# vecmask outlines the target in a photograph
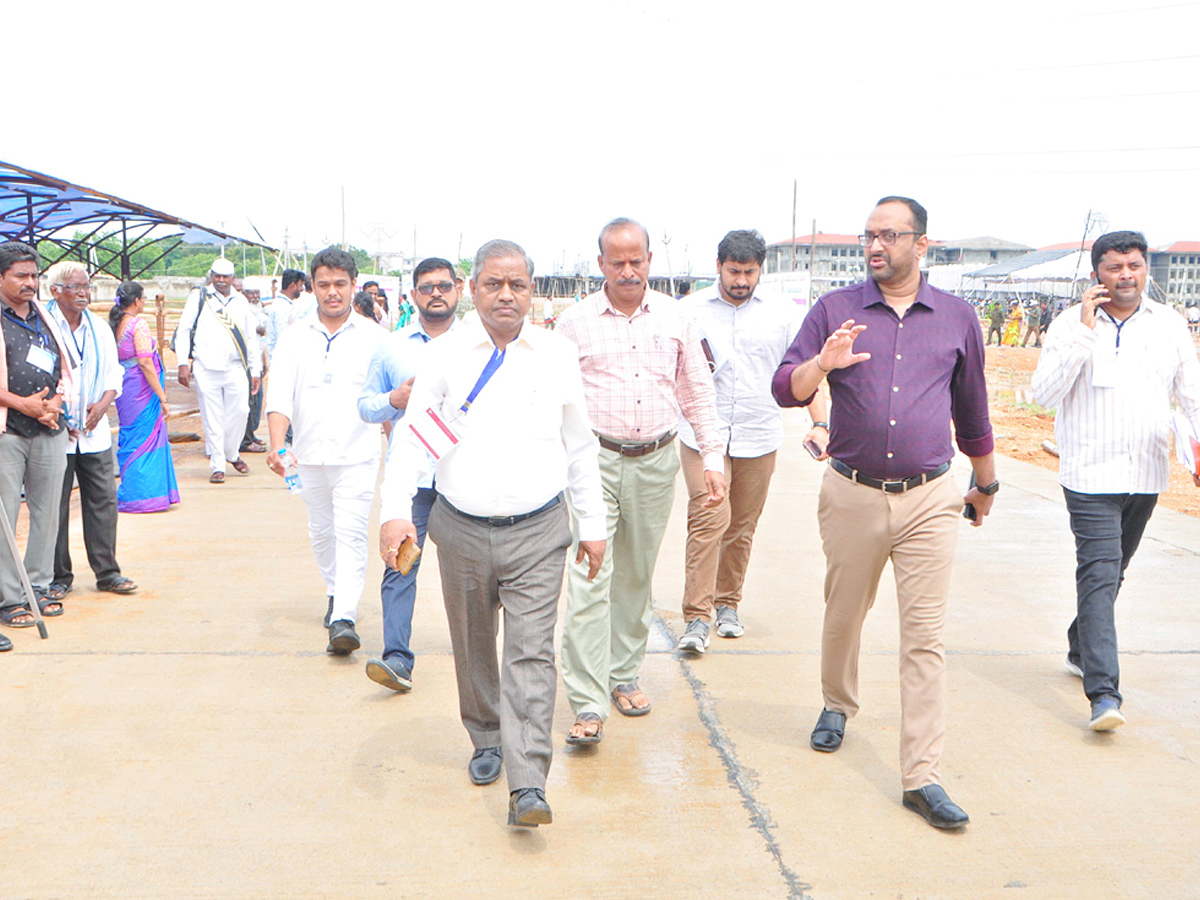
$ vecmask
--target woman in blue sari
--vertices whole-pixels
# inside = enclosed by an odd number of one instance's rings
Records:
[[[180,501],[166,425],[169,408],[165,390],[162,364],[148,326],[140,317],[145,304],[143,287],[138,282],[128,281],[120,285],[110,316],[118,348],[118,357],[125,371],[122,392],[116,401],[120,426],[117,457],[120,473],[118,508],[120,512],[139,513],[166,511]]]

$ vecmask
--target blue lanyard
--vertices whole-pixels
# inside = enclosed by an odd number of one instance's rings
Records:
[[[465,414],[478,395],[504,361],[505,351],[495,348],[472,390],[460,408]]]
[[[1109,320],[1113,323],[1116,328],[1116,344],[1115,348],[1119,353],[1121,333],[1122,329],[1131,319],[1138,310],[1135,309],[1134,313],[1119,322],[1109,313],[1105,310],[1101,310]]]
[[[35,327],[30,327],[28,323],[16,314],[11,308],[6,306],[4,311],[8,313],[11,320],[26,330],[37,335],[44,348],[51,349],[52,341],[52,336],[42,332],[40,317],[35,311]]]

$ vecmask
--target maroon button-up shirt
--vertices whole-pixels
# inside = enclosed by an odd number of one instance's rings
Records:
[[[907,478],[936,468],[953,457],[950,424],[953,420],[958,447],[969,457],[982,457],[993,451],[993,438],[987,404],[982,333],[973,308],[964,300],[930,286],[923,276],[916,299],[901,321],[872,279],[825,294],[812,308],[772,379],[772,394],[783,407],[808,405],[812,397],[797,402],[791,394],[790,379],[794,367],[818,355],[827,337],[849,318],[868,327],[855,339],[854,352],[871,352],[871,359],[828,374],[832,402],[828,454],[869,476],[889,480]]]

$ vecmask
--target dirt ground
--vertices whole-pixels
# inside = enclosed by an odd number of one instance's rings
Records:
[[[1042,447],[1044,441],[1054,442],[1054,415],[1033,403],[1029,385],[1041,351],[1031,346],[1027,347],[987,347],[986,366],[991,414],[996,441],[996,452],[1055,471],[1059,469],[1059,460]],[[1173,446],[1169,489],[1158,497],[1160,505],[1196,517],[1200,517],[1200,493],[1183,467],[1174,461]]]

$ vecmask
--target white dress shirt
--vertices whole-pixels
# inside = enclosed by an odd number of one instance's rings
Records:
[[[217,318],[216,309],[223,309],[241,332],[246,345],[249,374],[254,377],[262,374],[262,360],[259,339],[256,329],[258,321],[249,303],[241,293],[231,289],[228,298],[209,286],[192,291],[185,304],[176,333],[177,358],[182,366],[191,358],[208,369],[225,371],[242,367],[242,361],[236,344],[228,329]],[[195,347],[191,347],[191,330],[196,322]],[[208,297],[200,311],[200,295],[207,290]]]
[[[381,443],[381,430],[378,424],[364,422],[358,415],[357,400],[365,382],[369,363],[384,333],[372,323],[351,312],[332,335],[317,315],[307,317],[286,330],[278,341],[266,396],[266,413],[277,412],[289,417],[293,427],[293,453],[301,465],[352,465],[379,459]]]
[[[587,414],[576,347],[558,334],[525,324],[517,338],[507,345],[503,362],[464,414],[460,410],[496,348],[479,319],[461,321],[456,329],[426,346],[407,409],[389,452],[381,494],[381,521],[411,520],[411,497],[432,463],[424,447],[405,421],[430,408],[454,429],[460,442],[436,462],[436,490],[455,508],[474,516],[505,516],[529,513],[541,507],[566,488],[578,516],[581,540],[604,540],[606,510],[601,491],[598,445]]]
[[[1121,324],[1099,308],[1095,328],[1088,328],[1081,320],[1082,303],[1065,310],[1051,324],[1031,386],[1036,403],[1059,410],[1054,427],[1060,456],[1060,484],[1078,493],[1160,493],[1168,487],[1168,435],[1171,429],[1171,397],[1175,396],[1192,426],[1200,434],[1200,362],[1183,318],[1169,307],[1143,298],[1140,307]]]
[[[91,432],[83,432],[88,406],[99,401],[105,392],[114,391],[114,398],[122,393],[124,370],[118,359],[118,353],[112,328],[99,317],[87,310],[81,312],[79,328],[72,330],[57,302],[53,300],[46,306],[58,325],[63,336],[63,343],[72,360],[72,366],[77,367],[75,387],[80,393],[70,408],[78,411],[79,421],[72,421],[71,427],[80,431],[78,442],[68,437],[67,452],[91,453],[103,452],[112,446],[111,428],[107,416],[101,419]]]
[[[697,323],[713,354],[716,407],[721,441],[727,455],[738,458],[760,457],[777,450],[784,442],[783,414],[771,393],[771,380],[786,351],[796,337],[804,316],[804,310],[788,298],[768,293],[756,293],[739,305],[729,303],[714,289],[689,296],[680,302]],[[695,451],[700,447],[688,421],[681,417],[678,428],[680,440]]]

